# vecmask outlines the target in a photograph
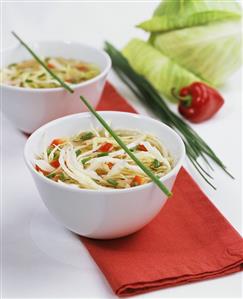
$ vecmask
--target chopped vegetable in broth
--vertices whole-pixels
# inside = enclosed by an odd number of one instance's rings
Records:
[[[93,130],[81,132],[74,136],[67,138],[59,138],[55,139],[46,147],[44,152],[35,160],[35,167],[37,171],[52,180],[58,182],[76,186],[83,189],[123,189],[137,186],[145,184],[152,181],[135,163],[128,155],[105,130],[91,129]],[[168,151],[155,136],[137,131],[127,130],[114,130],[121,139],[139,160],[155,174],[159,177],[161,177],[168,173],[173,167],[173,159]]]
[[[19,63],[10,64],[0,72],[0,82],[3,84],[20,87],[31,88],[56,88],[61,86],[36,60],[26,60]],[[96,65],[73,59],[67,59],[60,57],[48,57],[44,59],[44,61],[47,67],[61,79],[67,83],[73,84],[77,84],[86,81],[95,77],[100,73],[99,69]]]

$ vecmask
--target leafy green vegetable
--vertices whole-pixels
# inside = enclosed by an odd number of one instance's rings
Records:
[[[185,18],[178,18],[178,16],[173,16],[169,17],[169,16],[154,17],[150,20],[142,23],[137,26],[137,27],[149,32],[164,32],[177,29],[182,29],[187,27],[191,27],[201,25],[207,24],[210,22],[215,21],[226,20],[224,19],[230,20],[239,19],[239,16],[233,13],[229,12],[219,12],[216,14],[213,12],[199,12],[201,13],[196,13],[192,15],[190,15]]]
[[[163,32],[189,27],[207,24],[210,22],[229,20],[240,19],[241,15],[241,9],[239,5],[234,1],[223,1],[215,0],[211,1],[205,0],[172,0],[164,0],[155,11],[154,15],[151,19],[144,22],[137,26],[149,32]]]
[[[201,79],[189,71],[177,64],[147,43],[141,40],[137,39],[132,39],[128,44],[123,50],[123,53],[135,71],[147,78],[150,82],[155,88],[169,99],[176,100],[171,94],[171,88],[174,87],[178,89],[183,86],[186,86],[196,81],[202,81]]]
[[[155,88],[163,95],[171,100],[175,100],[170,93],[171,88],[176,87],[178,90],[194,81],[204,81],[210,85],[217,86],[223,84],[232,73],[240,66],[242,61],[241,48],[241,40],[242,36],[241,27],[242,8],[236,1],[206,0],[163,0],[155,11],[152,18],[138,25],[139,28],[151,33],[148,42],[143,44],[137,40],[132,40],[125,48],[123,52],[129,62],[136,71],[148,79]],[[159,51],[161,55],[157,52],[153,51],[155,49]]]
[[[176,0],[170,1],[172,0],[165,0],[159,4],[154,13],[155,16],[178,14],[191,14],[196,12],[209,11],[229,11],[237,13],[240,13],[241,9],[239,4],[236,1],[232,0],[227,1],[217,0]]]
[[[238,68],[241,63],[241,28],[238,22],[223,22],[221,23],[213,23],[208,25],[195,27],[172,31],[162,34],[153,34],[150,39],[151,44],[162,53],[199,77],[207,81],[216,86],[221,84],[226,81],[230,74],[234,72]]]

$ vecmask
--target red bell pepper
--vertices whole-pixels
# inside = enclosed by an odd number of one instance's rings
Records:
[[[114,164],[112,162],[108,162],[107,164],[110,170],[112,168]]]
[[[131,183],[131,186],[135,186],[142,185],[144,181],[144,180],[141,176],[135,175]]]
[[[190,121],[194,123],[199,123],[209,119],[219,110],[224,103],[224,99],[222,97],[218,92],[218,91],[201,82],[195,82],[190,85],[181,89],[178,97],[173,93],[179,100],[179,104],[178,109],[181,115]]]
[[[147,151],[146,147],[142,144],[138,144],[137,149],[137,150],[142,151]]]
[[[87,66],[83,65],[81,66],[77,66],[77,69],[81,71],[85,72],[89,71],[89,68]]]
[[[55,168],[58,168],[60,165],[59,160],[58,162],[58,158],[57,160],[52,160],[50,163],[51,166]]]
[[[53,64],[49,63],[48,62],[47,67],[51,69],[55,68],[55,66]]]
[[[96,151],[101,152],[108,152],[113,148],[113,144],[107,142],[103,144],[98,148],[98,150]]]
[[[55,139],[51,142],[50,146],[55,145],[56,145],[56,146],[61,144],[65,142],[61,139]]]

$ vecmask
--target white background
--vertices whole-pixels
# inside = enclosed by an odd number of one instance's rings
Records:
[[[40,199],[31,177],[24,164],[23,157],[23,150],[26,138],[12,126],[10,122],[2,117],[2,139],[1,148],[3,160],[2,171],[2,199],[3,274],[3,298],[16,297],[25,298],[29,297],[48,298],[58,297],[101,298],[110,298],[114,297],[113,293],[105,279],[78,239],[58,224],[49,214]],[[2,26],[2,46],[5,48],[13,45],[17,42],[11,37],[10,31],[14,30],[27,41],[48,39],[71,40],[84,42],[101,48],[105,39],[120,48],[132,37],[147,38],[146,34],[133,26],[150,17],[158,2],[151,1],[139,2],[120,2],[116,1],[110,2],[96,1],[59,3],[55,2],[10,2],[3,2],[1,6]],[[237,179],[232,180],[216,168],[214,175],[218,190],[214,191],[205,184],[190,165],[185,165],[205,192],[216,206],[235,228],[242,234],[241,219],[241,107],[241,72],[236,72],[221,90],[226,102],[224,106],[216,117],[204,124],[194,126],[195,130],[203,137],[225,163]],[[241,291],[242,275],[238,273],[226,277],[158,291],[137,296],[141,298],[165,298],[240,297]],[[117,78],[111,74],[110,79],[118,89],[140,113],[147,114],[147,112]],[[7,99],[3,99],[3,106]]]

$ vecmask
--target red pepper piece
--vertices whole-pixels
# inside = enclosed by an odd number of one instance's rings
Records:
[[[147,151],[146,147],[142,144],[138,144],[137,149],[137,150],[142,151]]]
[[[35,165],[35,169],[39,172],[42,172],[44,174],[42,175],[46,175],[45,176],[49,174],[49,172],[41,169],[38,165]]]
[[[81,66],[77,66],[77,69],[81,71],[85,72],[89,71],[89,68],[87,66],[83,65]]]
[[[144,181],[145,180],[141,177],[137,175],[133,178],[133,179],[131,183],[131,186],[135,186],[142,185]]]
[[[50,146],[54,145],[58,146],[57,145],[63,144],[61,143],[65,142],[61,139],[55,139],[51,142]]]
[[[211,118],[221,107],[224,103],[224,99],[222,97],[218,92],[218,91],[201,82],[195,82],[190,85],[181,89],[179,95],[178,100],[179,98],[179,104],[178,109],[181,115],[183,115],[185,118],[194,123],[199,123],[207,120]]]
[[[108,162],[107,164],[110,170],[112,168],[114,164],[112,162]]]
[[[101,152],[108,152],[113,148],[113,144],[107,142],[103,144],[98,148],[98,150],[96,151]]]
[[[53,64],[49,63],[48,62],[47,67],[51,69],[55,68],[55,66]]]
[[[60,164],[58,160],[54,160],[50,162],[50,165],[55,168],[57,168],[61,165]]]

